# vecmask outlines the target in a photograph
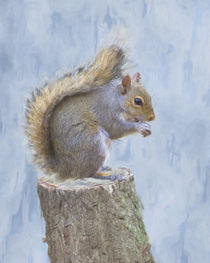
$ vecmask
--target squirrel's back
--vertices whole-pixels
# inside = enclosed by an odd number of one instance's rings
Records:
[[[77,127],[90,123],[94,123],[101,127],[108,133],[113,124],[110,120],[115,121],[115,116],[118,117],[123,110],[119,102],[119,90],[115,87],[120,84],[121,80],[115,80],[91,92],[86,93],[82,94],[77,94],[73,96],[66,97],[57,105],[52,113],[49,121],[50,125],[50,129],[51,135],[56,134],[57,138],[61,131],[65,137],[68,130],[70,132]]]

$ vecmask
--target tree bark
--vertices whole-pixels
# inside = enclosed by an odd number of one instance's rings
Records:
[[[133,176],[127,168],[122,168],[117,171],[123,178],[122,182],[90,178],[79,179],[75,180],[69,179],[62,182],[54,177],[49,177],[45,176],[39,179],[38,184],[38,191],[41,207],[46,224],[46,236],[45,240],[48,244],[48,253],[52,263],[153,263],[154,261],[150,250],[150,246],[142,218],[142,206],[136,194]]]

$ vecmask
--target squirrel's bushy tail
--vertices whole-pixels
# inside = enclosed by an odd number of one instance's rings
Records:
[[[26,118],[27,122],[26,127],[26,133],[30,144],[33,148],[34,152],[34,162],[46,172],[51,174],[56,172],[56,162],[54,150],[51,142],[50,135],[49,123],[51,115],[54,109],[65,96],[72,96],[79,93],[86,93],[110,82],[111,80],[122,77],[126,63],[125,51],[120,46],[112,45],[98,53],[94,61],[83,68],[79,67],[75,74],[68,73],[62,78],[51,84],[51,83],[38,90],[32,94],[32,98],[27,100],[26,111]]]

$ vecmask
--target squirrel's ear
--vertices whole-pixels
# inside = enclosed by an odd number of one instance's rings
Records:
[[[137,82],[140,82],[141,76],[139,72],[136,72],[133,77],[133,80]]]
[[[122,80],[121,90],[121,94],[125,95],[123,94],[125,94],[130,90],[131,86],[131,79],[129,75],[127,74]]]

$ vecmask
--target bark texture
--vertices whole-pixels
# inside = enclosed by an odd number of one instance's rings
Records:
[[[42,177],[38,182],[38,192],[42,210],[46,224],[46,241],[48,244],[48,253],[52,263],[152,263],[154,260],[150,251],[150,246],[142,218],[142,206],[136,194],[133,176],[128,169],[123,168],[118,170],[124,180],[119,182],[114,181],[89,178],[74,180],[70,179],[60,183],[56,178],[50,177]]]

